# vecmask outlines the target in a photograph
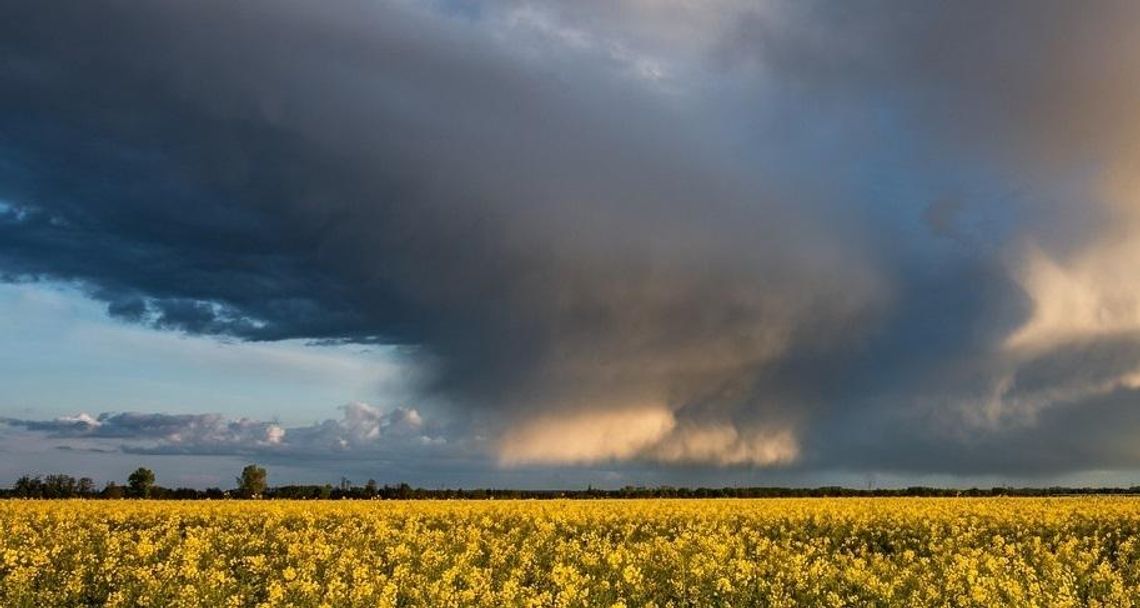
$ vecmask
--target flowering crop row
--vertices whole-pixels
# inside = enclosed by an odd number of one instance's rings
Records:
[[[1140,606],[1140,501],[1126,498],[1034,499],[899,499],[402,502],[284,502],[8,501],[0,504],[0,605],[7,606],[1058,606]]]

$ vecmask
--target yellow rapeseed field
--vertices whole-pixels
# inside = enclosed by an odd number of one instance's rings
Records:
[[[1126,498],[1024,499],[856,499],[411,502],[286,502],[8,501],[0,503],[0,606],[873,606],[1140,606],[1140,501]]]

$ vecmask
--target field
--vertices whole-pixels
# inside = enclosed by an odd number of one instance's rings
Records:
[[[403,502],[285,502],[7,501],[0,504],[0,605],[7,606],[767,606],[1140,606],[1140,500],[1124,498],[1005,499],[897,499],[875,499]]]

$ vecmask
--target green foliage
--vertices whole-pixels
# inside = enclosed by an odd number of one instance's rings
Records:
[[[155,476],[152,470],[142,467],[140,467],[128,476],[128,486],[133,497],[149,498],[153,487],[155,483]]]
[[[265,469],[252,464],[245,467],[242,471],[241,476],[237,478],[239,492],[245,496],[252,498],[261,498],[267,487],[267,473]]]

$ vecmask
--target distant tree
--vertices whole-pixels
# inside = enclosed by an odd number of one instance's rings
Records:
[[[243,470],[241,476],[237,478],[239,489],[244,495],[254,498],[260,498],[267,488],[267,473],[265,469],[250,463]]]
[[[202,498],[204,495],[195,489],[182,487],[171,490],[168,491],[167,497],[180,500],[190,500]]]
[[[149,497],[155,482],[155,475],[149,468],[140,467],[128,476],[128,484],[132,496],[145,498]]]
[[[123,487],[118,485],[112,481],[107,483],[101,494],[103,498],[114,499],[120,499],[124,497]]]
[[[78,480],[77,489],[78,495],[86,497],[95,494],[95,485],[93,480],[89,477],[83,477]]]
[[[17,480],[14,487],[14,492],[15,496],[23,498],[38,498],[43,496],[43,482],[41,478],[37,476],[24,475]]]
[[[365,486],[365,492],[366,496],[371,498],[376,496],[378,492],[378,485],[375,479],[368,479]]]
[[[64,474],[51,474],[44,477],[44,498],[71,498],[75,496],[77,492],[77,483],[74,477]]]

